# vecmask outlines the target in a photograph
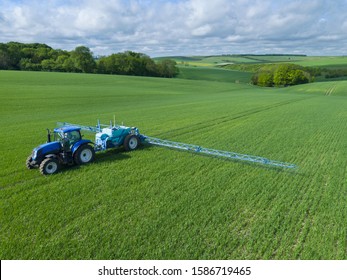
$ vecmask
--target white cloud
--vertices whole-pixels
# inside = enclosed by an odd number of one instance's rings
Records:
[[[69,0],[49,0],[45,1],[33,0],[12,1],[0,0],[0,41],[41,42],[56,48],[71,49],[79,45],[87,45],[97,54],[106,54],[126,50],[140,51],[152,55],[207,54],[236,53],[272,53],[279,52],[294,53],[301,52],[309,54],[347,54],[343,44],[347,39],[347,1],[343,0],[332,1],[324,0],[297,1],[281,0],[173,0],[169,1],[159,0],[110,0],[106,1],[92,0],[73,1]]]

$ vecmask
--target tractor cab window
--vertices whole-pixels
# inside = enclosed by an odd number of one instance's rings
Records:
[[[69,131],[69,132],[62,133],[64,132],[55,133],[55,141],[59,141],[68,142],[69,145],[72,145],[78,141],[81,140],[81,136],[79,131]]]
[[[67,138],[69,140],[70,144],[73,144],[80,140],[81,140],[81,136],[79,131],[73,131],[65,133],[65,138]]]
[[[64,137],[64,133],[61,132],[57,133],[59,132],[54,132],[54,141],[61,141]]]

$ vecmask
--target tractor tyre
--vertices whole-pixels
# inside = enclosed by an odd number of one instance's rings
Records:
[[[80,147],[79,147],[77,151],[74,154],[74,160],[75,164],[80,165],[89,163],[93,161],[95,157],[95,150],[89,145],[84,145]]]
[[[27,158],[26,163],[26,167],[29,169],[33,169],[34,167],[35,166],[31,165],[32,160],[32,156],[31,155]]]
[[[41,163],[39,169],[41,173],[41,174],[46,175],[51,175],[57,173],[60,169],[60,164],[58,160],[59,159],[53,158],[45,158]]]
[[[124,142],[124,147],[126,151],[131,151],[137,149],[140,143],[139,137],[136,135],[132,135],[130,134],[126,136]]]

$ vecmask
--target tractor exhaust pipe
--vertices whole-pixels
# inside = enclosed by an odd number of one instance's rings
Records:
[[[47,143],[50,143],[51,141],[51,133],[49,129],[47,129]]]

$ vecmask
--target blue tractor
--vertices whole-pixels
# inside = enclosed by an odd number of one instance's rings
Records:
[[[86,126],[67,123],[58,123],[62,126],[54,129],[53,134],[54,138],[52,142],[52,135],[48,128],[47,143],[41,145],[33,149],[32,154],[26,159],[26,165],[28,169],[38,168],[43,175],[48,175],[57,173],[60,169],[62,165],[81,165],[89,163],[94,160],[96,151],[103,151],[112,148],[116,148],[123,145],[125,150],[129,151],[137,149],[139,145],[143,140],[143,136],[139,134],[138,128],[133,127],[129,127],[117,125],[100,125],[100,123],[95,127]],[[90,140],[82,139],[81,130],[84,130],[95,133],[95,144]]]
[[[48,129],[47,142],[33,149],[32,153],[28,158],[25,165],[30,169],[38,167],[41,173],[45,175],[53,174],[58,172],[62,165],[71,165],[75,164],[79,165],[89,163],[93,161],[95,156],[94,148],[91,145],[92,141],[84,139],[83,140],[80,132],[81,128],[76,126],[65,126],[54,129],[54,140],[51,142],[51,134]]]

